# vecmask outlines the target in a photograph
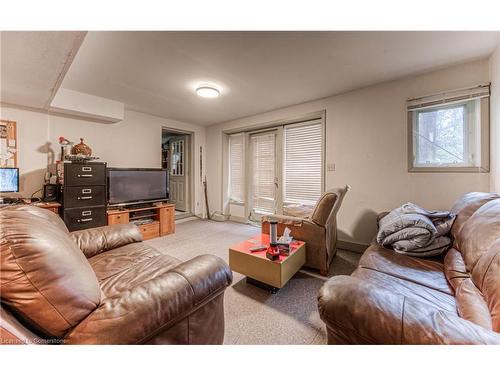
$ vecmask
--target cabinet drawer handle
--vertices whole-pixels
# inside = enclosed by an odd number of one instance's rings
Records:
[[[92,199],[92,196],[85,196],[83,197],[78,197],[78,200],[82,199],[80,200],[85,200]]]
[[[93,211],[89,210],[87,211],[82,211],[81,214],[83,216],[90,216],[92,212]]]
[[[88,172],[92,171],[92,168],[90,167],[82,167],[82,172]]]
[[[88,188],[86,189],[82,189],[82,194],[88,194],[92,193],[92,189]]]
[[[78,222],[88,222],[93,220],[93,218],[88,218],[84,219],[79,219]]]
[[[93,177],[93,175],[91,174],[78,174],[77,177],[82,178],[86,178]]]

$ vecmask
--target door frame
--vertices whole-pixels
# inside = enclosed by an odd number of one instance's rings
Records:
[[[186,209],[185,214],[190,216],[194,214],[194,203],[193,205],[195,194],[195,182],[194,178],[195,162],[194,152],[195,148],[195,133],[190,131],[168,127],[166,126],[162,126],[161,131],[161,138],[163,141],[163,133],[165,132],[172,133],[178,135],[183,135],[187,136],[185,147],[185,159],[187,156],[187,163],[185,163],[186,171],[185,169],[186,177],[186,186],[185,190],[186,196]],[[170,177],[170,170],[169,172],[169,179]]]

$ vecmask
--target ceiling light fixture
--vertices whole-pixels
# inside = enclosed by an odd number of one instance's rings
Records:
[[[208,85],[204,85],[200,86],[195,90],[197,94],[198,95],[205,98],[215,98],[219,96],[220,95],[220,91],[216,88]]]

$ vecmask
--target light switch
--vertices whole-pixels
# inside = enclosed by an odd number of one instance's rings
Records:
[[[335,170],[335,163],[328,163],[327,166],[327,171],[330,172],[334,172]]]

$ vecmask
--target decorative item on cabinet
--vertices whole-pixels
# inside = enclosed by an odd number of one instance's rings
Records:
[[[80,139],[80,143],[75,145],[71,148],[71,154],[74,155],[80,155],[87,156],[87,157],[92,155],[92,149],[82,141],[85,139],[81,138]]]
[[[73,145],[73,142],[72,142],[64,137],[62,136],[61,135],[58,139],[58,142],[61,147],[60,161],[64,161],[67,154],[66,148]]]
[[[74,143],[64,137],[60,136],[59,139],[59,143],[61,147],[61,162],[66,161],[77,162],[81,163],[99,159],[99,157],[92,156],[92,149],[87,145],[83,142],[84,138],[80,138],[80,143],[75,145]],[[70,146],[71,146],[69,155],[66,150]]]

